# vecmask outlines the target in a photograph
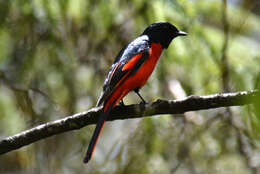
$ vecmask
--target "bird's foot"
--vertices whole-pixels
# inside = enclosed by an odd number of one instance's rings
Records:
[[[143,105],[147,104],[149,103],[145,101],[141,101],[140,104]]]
[[[119,103],[120,106],[125,106],[124,101],[123,103],[123,99],[121,99]]]

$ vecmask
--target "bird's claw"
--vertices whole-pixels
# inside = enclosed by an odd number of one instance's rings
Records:
[[[147,104],[149,103],[144,100],[143,100],[139,103],[143,105]]]
[[[122,101],[124,100],[120,100],[119,105],[121,106],[125,106],[124,102]]]

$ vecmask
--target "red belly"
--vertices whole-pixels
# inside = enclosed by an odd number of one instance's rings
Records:
[[[152,73],[159,58],[162,52],[162,46],[159,44],[152,43],[149,52],[149,57],[143,64],[136,73],[125,80],[112,94],[108,101],[105,102],[105,108],[109,106],[106,105],[108,104],[112,101],[116,100],[114,106],[129,92],[137,88],[139,88],[143,86],[146,82]]]

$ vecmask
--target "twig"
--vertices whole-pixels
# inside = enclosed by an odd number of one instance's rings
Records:
[[[212,95],[202,96],[190,96],[184,99],[180,100],[157,100],[156,102],[145,104],[139,104],[124,106],[117,106],[111,113],[109,117],[108,121],[123,119],[141,118],[148,116],[154,116],[160,114],[181,114],[190,111],[218,108],[220,107],[237,106],[250,104],[254,102],[260,96],[260,92],[255,90],[253,91],[246,91],[231,93],[216,94]],[[87,111],[72,115],[62,119],[40,125],[31,129],[24,131],[13,136],[8,137],[0,140],[0,154],[6,153],[24,146],[35,142],[54,135],[73,130],[79,129],[85,126],[97,123],[98,117],[102,111],[101,107],[97,108],[94,108]]]
[[[222,56],[221,60],[222,64],[221,70],[222,74],[222,80],[223,88],[224,92],[229,92],[230,89],[229,84],[229,80],[230,76],[229,71],[229,64],[227,56],[227,52],[229,44],[229,25],[227,15],[227,0],[223,0],[223,14],[222,19],[224,27],[223,29],[224,35],[224,41],[222,49]]]

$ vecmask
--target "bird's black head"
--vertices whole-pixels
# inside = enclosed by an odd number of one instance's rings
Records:
[[[174,38],[180,36],[184,36],[188,34],[179,30],[173,25],[168,22],[156,22],[158,23],[154,23],[147,27],[142,34],[143,35],[147,35],[149,38],[151,42],[160,43],[163,47],[164,48],[168,48],[169,45]]]

